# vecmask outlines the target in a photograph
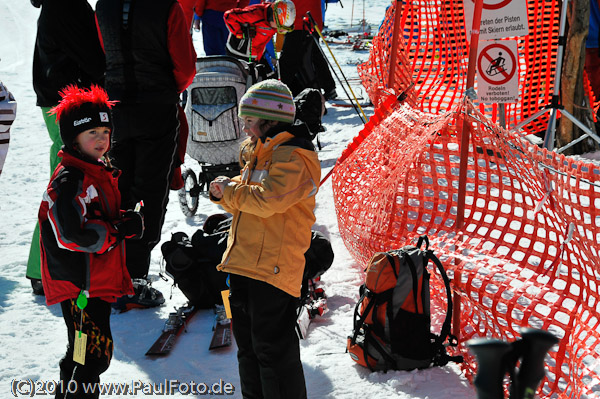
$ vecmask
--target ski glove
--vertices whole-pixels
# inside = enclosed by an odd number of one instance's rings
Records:
[[[118,232],[117,238],[120,240],[127,239],[138,239],[142,238],[144,230],[144,218],[142,212],[137,212],[133,210],[127,210],[123,215],[121,219],[114,225]]]
[[[243,30],[245,34],[245,36],[250,38],[252,39],[256,37],[256,26],[252,25],[244,24],[243,26]]]

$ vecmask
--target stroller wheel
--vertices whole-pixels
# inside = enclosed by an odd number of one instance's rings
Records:
[[[193,194],[198,192],[198,184],[196,176],[193,170],[187,168],[182,171],[182,178],[184,182],[184,187],[179,190],[178,192],[180,208],[185,216],[190,217],[195,215],[198,207],[199,196]]]

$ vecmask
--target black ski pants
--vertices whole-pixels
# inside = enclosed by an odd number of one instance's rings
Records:
[[[128,270],[132,278],[143,278],[147,276],[149,268],[151,251],[160,240],[168,199],[170,184],[175,166],[174,164],[179,128],[177,104],[127,104],[117,103],[112,112],[114,124],[109,155],[114,165],[122,171],[119,182],[123,210],[133,209],[139,201],[143,201],[143,209],[145,230],[141,239],[131,239],[126,241],[126,260]]]
[[[322,89],[325,94],[334,89],[336,85],[327,62],[314,40],[311,34],[303,30],[295,30],[285,35],[284,41],[279,62],[279,66],[281,77],[281,81],[287,85],[295,97],[305,88],[311,88]]]
[[[233,332],[238,348],[238,360],[242,394],[244,399],[305,399],[307,395],[303,370],[300,355],[299,341],[295,329],[297,299],[267,283],[237,275],[230,276],[232,323]]]
[[[100,382],[99,376],[109,367],[113,351],[113,342],[110,327],[110,321],[111,307],[109,303],[98,298],[90,298],[84,310],[82,327],[81,310],[76,306],[74,298],[61,302],[61,307],[68,334],[68,344],[67,351],[63,359],[59,362],[61,383],[58,385],[55,397],[57,399],[79,399],[98,398],[99,394],[97,385],[94,393],[84,391],[84,384],[88,384],[89,387]],[[73,361],[73,355],[75,336],[80,331],[87,335],[87,341],[85,361],[85,366]]]

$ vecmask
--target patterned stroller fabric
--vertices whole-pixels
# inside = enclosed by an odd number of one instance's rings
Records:
[[[248,79],[247,65],[243,62],[231,57],[221,56],[212,56],[197,59],[197,73],[192,84],[187,88],[187,101],[185,110],[189,125],[190,132],[187,145],[187,154],[199,162],[217,165],[228,164],[237,162],[240,144],[245,138],[242,132],[238,116],[238,106],[239,100],[246,90]]]

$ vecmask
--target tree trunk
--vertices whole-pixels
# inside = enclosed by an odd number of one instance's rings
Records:
[[[584,108],[585,100],[585,94],[583,88],[583,70],[585,55],[585,43],[589,28],[589,0],[571,0],[567,11],[568,31],[564,54],[560,88],[561,102],[565,109],[578,120],[589,126],[589,110]],[[557,131],[557,148],[564,146],[583,134],[570,120],[563,115],[560,119]],[[587,140],[583,140],[577,147],[578,153],[584,152],[587,145]],[[574,146],[565,151],[566,154],[574,154]]]

